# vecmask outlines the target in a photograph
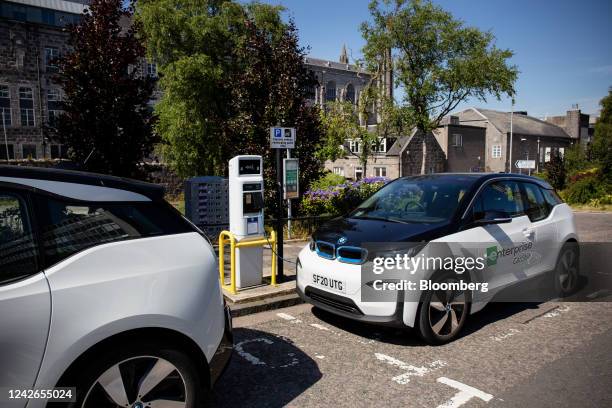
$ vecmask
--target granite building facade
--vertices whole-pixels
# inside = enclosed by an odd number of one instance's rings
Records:
[[[0,159],[47,158],[60,158],[65,153],[62,145],[50,143],[46,135],[46,125],[51,124],[60,112],[60,103],[62,99],[62,90],[54,78],[58,69],[54,59],[67,50],[67,35],[62,29],[68,24],[79,22],[88,0],[56,0],[52,1],[30,0],[18,0],[10,1],[0,0]]]

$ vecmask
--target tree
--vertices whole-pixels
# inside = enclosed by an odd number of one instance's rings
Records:
[[[608,183],[612,184],[612,86],[607,96],[603,98],[600,102],[601,109],[599,118],[595,125],[595,131],[591,149],[592,156],[601,168],[601,172]]]
[[[279,14],[283,8],[256,3],[242,4],[233,1],[211,0],[140,0],[137,6],[137,18],[142,24],[144,37],[149,55],[158,62],[163,96],[155,111],[159,118],[156,128],[162,139],[162,151],[166,160],[183,177],[206,174],[225,175],[229,158],[238,154],[258,154],[263,156],[268,193],[274,191],[275,160],[269,145],[269,127],[277,125],[296,126],[298,135],[296,145],[292,153],[300,159],[300,180],[303,187],[319,175],[320,164],[314,154],[321,132],[317,111],[306,104],[307,88],[315,83],[314,78],[303,65],[305,50],[299,47],[297,32],[293,22],[283,23]],[[272,206],[271,195],[267,203]]]
[[[324,133],[322,142],[317,152],[317,156],[322,160],[329,160],[334,161],[339,158],[351,155],[358,158],[364,174],[367,174],[368,163],[375,150],[381,147],[382,141],[388,138],[395,138],[404,134],[412,127],[405,120],[406,116],[402,108],[396,106],[391,98],[382,94],[377,82],[377,77],[373,76],[360,94],[357,107],[347,101],[335,101],[327,102],[325,107],[321,112],[321,121],[323,125]],[[377,125],[370,128],[366,125],[369,121],[372,105],[377,107]],[[350,147],[351,142],[359,144],[359,149],[351,152]]]
[[[151,111],[148,105],[154,85],[153,80],[140,74],[134,68],[144,59],[144,49],[132,28],[123,28],[119,20],[131,18],[132,10],[122,8],[122,0],[93,0],[79,24],[68,27],[70,35],[69,44],[71,51],[59,59],[60,72],[58,78],[64,90],[63,114],[58,118],[57,125],[51,130],[52,138],[67,146],[69,158],[78,166],[86,170],[122,176],[137,176],[139,161],[151,152],[155,139],[151,131]]]
[[[454,110],[460,103],[470,97],[486,101],[486,96],[491,94],[500,99],[503,94],[513,95],[517,71],[516,66],[508,66],[508,59],[513,55],[512,51],[498,48],[493,44],[495,39],[492,33],[465,26],[463,22],[429,1],[411,0],[373,0],[369,6],[373,21],[363,23],[361,29],[366,44],[363,51],[368,70],[379,77],[387,67],[393,66],[396,83],[404,92],[401,111],[407,121],[424,133],[438,126],[442,118]]]
[[[554,188],[558,190],[562,190],[565,186],[566,172],[563,159],[559,153],[553,153],[550,158],[550,162],[546,163],[545,168],[547,179]]]

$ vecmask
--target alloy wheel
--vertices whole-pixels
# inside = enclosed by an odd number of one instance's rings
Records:
[[[576,263],[577,257],[574,251],[570,250],[566,250],[562,255],[560,264],[559,265],[559,273],[558,277],[561,290],[565,293],[570,293],[574,288],[576,284],[578,277],[578,269]]]
[[[95,381],[86,394],[82,408],[178,408],[185,408],[187,403],[187,393],[185,381],[177,367],[163,358],[151,356],[141,356],[127,359],[114,365],[108,369]]]
[[[466,311],[466,297],[465,292],[461,291],[445,290],[447,291],[440,290],[433,292],[429,305],[429,320],[431,329],[436,335],[445,337],[454,335],[459,329],[463,316]],[[457,282],[453,279],[449,279],[445,282]]]

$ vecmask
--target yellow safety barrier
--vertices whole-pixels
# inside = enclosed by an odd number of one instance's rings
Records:
[[[221,287],[233,294],[237,294],[236,285],[236,248],[242,248],[259,246],[263,246],[267,244],[271,245],[272,252],[271,269],[271,285],[276,285],[277,263],[276,255],[277,251],[277,242],[275,230],[271,232],[270,240],[266,238],[247,240],[237,242],[234,234],[228,231],[222,231],[219,236],[219,275]],[[230,284],[226,286],[224,272],[225,268],[224,247],[229,242],[230,246]]]

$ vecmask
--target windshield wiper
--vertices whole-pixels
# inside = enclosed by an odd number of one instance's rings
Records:
[[[402,220],[391,218],[378,217],[368,216],[353,216],[349,218],[352,218],[357,219],[376,220],[391,222],[399,223],[404,224],[408,224],[408,222]]]

